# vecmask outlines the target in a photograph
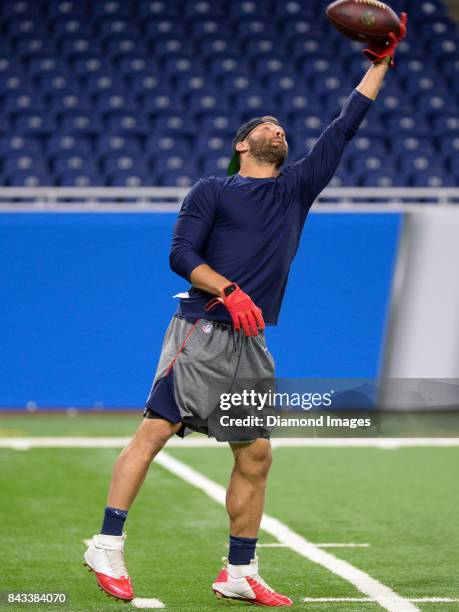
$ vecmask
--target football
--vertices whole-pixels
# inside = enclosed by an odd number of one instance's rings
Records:
[[[400,21],[398,15],[387,5],[376,0],[337,0],[327,7],[326,12],[327,17],[339,32],[352,39],[363,43],[378,42],[382,42],[388,38],[389,32],[393,32],[398,36],[400,32]]]

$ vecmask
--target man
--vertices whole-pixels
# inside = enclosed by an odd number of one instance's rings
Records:
[[[365,50],[373,64],[346,102],[340,115],[324,132],[308,155],[280,170],[286,159],[288,150],[284,129],[274,116],[256,117],[240,127],[233,142],[233,157],[226,178],[203,178],[191,190],[185,199],[175,226],[170,257],[171,268],[193,284],[189,294],[183,295],[177,312],[167,330],[154,383],[146,404],[143,421],[131,442],[120,454],[114,469],[101,533],[95,536],[85,554],[85,562],[95,573],[99,586],[114,597],[130,601],[134,595],[123,557],[124,540],[123,527],[128,512],[146,476],[150,463],[173,434],[185,435],[191,431],[209,432],[215,399],[212,394],[217,385],[232,392],[236,379],[250,379],[253,385],[274,377],[274,364],[265,342],[263,326],[276,324],[290,268],[307,214],[314,200],[333,176],[345,147],[354,135],[377,95],[403,32],[399,38],[392,37],[385,47]],[[290,606],[291,599],[274,591],[259,575],[255,548],[264,505],[266,483],[271,461],[269,430],[245,428],[239,432],[232,430],[228,438],[234,457],[234,466],[227,492],[226,506],[229,516],[229,558],[211,587],[217,595],[267,606]]]

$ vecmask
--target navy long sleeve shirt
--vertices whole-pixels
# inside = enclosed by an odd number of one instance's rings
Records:
[[[243,177],[238,174],[228,177],[210,177],[199,180],[192,188],[184,200],[174,228],[170,258],[171,269],[189,281],[193,269],[202,264],[207,264],[217,272],[239,285],[262,310],[265,322],[270,325],[276,325],[287,282],[291,263],[296,253],[307,214],[315,199],[333,177],[345,147],[355,134],[372,103],[371,99],[354,90],[345,103],[341,113],[323,132],[309,153],[294,163],[285,166],[276,178],[257,178]],[[204,312],[204,306],[214,296],[192,287],[188,297],[180,300],[177,312],[187,318],[202,318],[231,322],[229,314],[222,304],[208,312]]]

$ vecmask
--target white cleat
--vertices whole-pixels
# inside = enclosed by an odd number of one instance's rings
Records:
[[[214,593],[220,597],[235,599],[239,599],[256,605],[274,607],[287,606],[291,606],[293,603],[291,599],[274,591],[258,574],[258,558],[256,557],[247,565],[233,565],[229,564],[227,559],[223,559],[225,565],[218,575],[212,586]]]
[[[131,601],[134,597],[132,583],[127,571],[124,561],[124,541],[127,535],[117,536],[98,534],[93,537],[84,555],[85,564],[89,569],[95,573],[96,580],[100,588],[113,597],[126,601]]]

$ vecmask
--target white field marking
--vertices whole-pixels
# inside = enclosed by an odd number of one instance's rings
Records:
[[[161,601],[157,599],[151,598],[135,598],[131,601],[131,605],[136,608],[144,609],[161,608],[166,608],[165,604]]]
[[[302,556],[322,566],[355,586],[359,591],[373,599],[383,608],[391,612],[411,612],[418,611],[418,608],[396,593],[364,572],[356,568],[349,563],[340,559],[310,543],[300,535],[291,530],[279,520],[264,514],[261,523],[262,529]],[[160,465],[189,484],[201,490],[219,504],[225,505],[225,489],[199,472],[163,451],[154,460]]]
[[[319,548],[365,548],[369,547],[369,543],[363,543],[359,544],[355,543],[314,543],[313,545]],[[287,548],[288,546],[287,544],[277,543],[257,543],[257,548],[263,547],[266,548]]]
[[[161,600],[153,598],[134,598],[131,602],[132,605],[137,608],[147,609],[156,608],[166,608],[165,604]],[[83,542],[86,546],[89,546],[92,540],[90,539],[84,539]]]
[[[339,598],[309,598],[307,597],[302,599],[302,602],[311,603],[321,603],[334,602],[338,603],[343,602],[343,603],[354,602],[376,602],[376,599],[368,598],[345,598],[347,597]],[[414,603],[450,603],[459,602],[459,599],[448,598],[438,597],[425,597],[423,598],[409,598],[405,600]]]
[[[350,447],[390,449],[395,449],[405,447],[459,447],[459,438],[326,438],[272,438],[271,443],[273,448],[306,447],[333,447],[337,448]],[[0,438],[0,448],[6,448],[20,450],[27,450],[31,448],[121,448],[127,445],[131,438],[127,437],[120,438],[114,437],[57,437],[28,437]],[[203,436],[187,439],[172,438],[168,443],[168,447],[189,448],[227,448],[227,444],[216,441]]]

